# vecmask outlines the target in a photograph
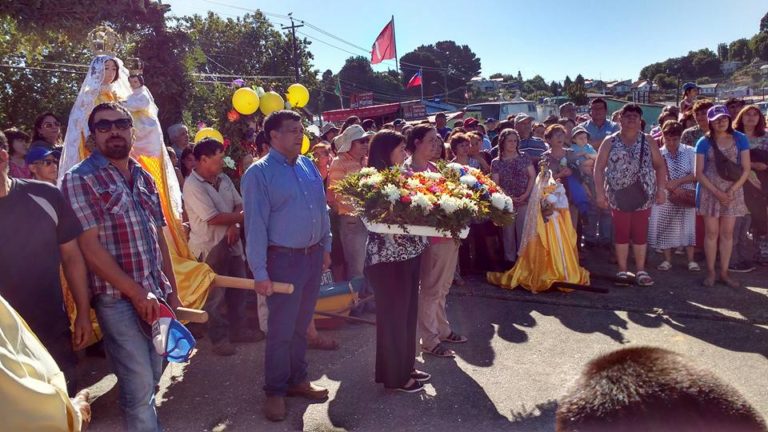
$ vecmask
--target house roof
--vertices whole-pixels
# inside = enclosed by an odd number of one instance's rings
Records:
[[[712,84],[706,84],[698,85],[699,88],[715,89],[716,88],[719,86],[719,83],[716,83]]]

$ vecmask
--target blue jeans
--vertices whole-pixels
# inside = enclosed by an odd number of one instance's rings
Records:
[[[306,333],[314,312],[319,291],[322,267],[323,247],[318,247],[306,254],[295,252],[268,250],[267,257],[267,269],[270,279],[274,282],[284,282],[293,284],[295,291],[291,294],[274,294],[266,298],[269,313],[265,352],[265,382],[264,389],[268,396],[284,396],[289,387],[307,381],[307,365],[305,357],[307,346]]]
[[[113,370],[118,379],[119,391],[119,402],[123,415],[124,429],[133,432],[153,432],[161,430],[158,420],[155,404],[155,390],[162,372],[162,357],[157,354],[149,337],[145,336],[140,327],[140,319],[130,301],[102,294],[95,297],[93,303],[99,324],[104,336],[104,346]]]

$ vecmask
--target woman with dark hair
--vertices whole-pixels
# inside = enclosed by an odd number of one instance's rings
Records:
[[[29,179],[33,178],[30,168],[25,159],[29,149],[29,135],[15,128],[11,128],[3,131],[7,139],[8,144],[9,162],[9,176],[14,178],[25,179]]]
[[[715,264],[719,251],[720,257],[720,280],[732,288],[737,288],[740,284],[729,276],[729,265],[732,253],[734,228],[737,218],[745,216],[748,211],[745,203],[743,187],[750,173],[751,163],[748,140],[744,134],[733,130],[730,116],[726,107],[722,105],[715,105],[706,112],[710,131],[696,143],[696,153],[695,170],[698,183],[697,192],[698,213],[704,217],[705,227],[704,247],[707,265],[707,275],[703,283],[707,287],[713,287],[716,281]]]
[[[416,342],[416,330],[419,295],[419,280],[421,256],[427,245],[423,237],[408,235],[381,234],[369,232],[366,248],[365,276],[373,287],[377,304],[376,311],[376,353],[375,382],[384,384],[385,388],[411,393],[423,391],[422,382],[430,379],[430,375],[415,369]],[[405,160],[405,138],[398,132],[383,130],[374,135],[370,143],[368,166],[381,170],[401,166]]]
[[[61,146],[62,142],[61,137],[61,123],[59,118],[51,112],[43,112],[37,116],[34,122],[34,127],[31,147],[42,146],[52,149],[55,147]]]
[[[179,167],[185,180],[191,173],[195,166],[196,162],[193,151],[195,147],[189,146],[183,150],[179,158]]]
[[[657,146],[650,135],[643,133],[641,128],[642,110],[639,105],[628,103],[619,112],[621,129],[617,132],[607,136],[599,147],[594,172],[596,188],[596,203],[600,208],[611,209],[614,232],[614,242],[618,267],[615,285],[628,287],[634,276],[626,270],[631,242],[637,271],[635,281],[640,286],[650,286],[655,283],[645,269],[649,218],[653,204],[663,204],[665,200],[666,171],[664,161]]]
[[[429,246],[423,253],[420,280],[418,331],[422,352],[439,357],[452,357],[456,354],[443,344],[447,343],[464,343],[468,339],[453,332],[447,319],[445,307],[445,300],[452,283],[458,259],[459,243],[450,238],[429,238]],[[440,142],[435,126],[420,124],[412,128],[408,137],[406,147],[411,154],[403,166],[408,170],[415,172],[438,172],[438,169],[430,160]]]
[[[684,128],[682,124],[674,120],[669,120],[664,123],[661,131],[663,142],[663,146],[660,151],[667,167],[668,179],[666,186],[667,194],[669,199],[664,204],[652,206],[649,229],[649,244],[652,249],[663,251],[664,261],[656,267],[660,271],[669,271],[672,267],[672,248],[684,247],[686,251],[689,271],[700,271],[700,267],[694,259],[694,250],[696,235],[695,231],[696,219],[695,209],[683,201],[694,194],[695,188],[695,175],[694,170],[695,152],[694,148],[680,143],[681,138]]]
[[[498,138],[499,146],[499,156],[491,162],[491,177],[513,201],[516,214],[515,223],[503,227],[503,238],[504,258],[508,265],[512,265],[517,260],[518,250],[523,230],[528,200],[534,185],[536,173],[531,160],[519,150],[520,137],[516,130],[509,128],[501,131]]]
[[[256,158],[257,160],[260,159],[268,154],[270,150],[270,146],[268,142],[267,138],[263,130],[256,134],[254,139],[257,153]]]
[[[691,111],[698,95],[700,89],[694,82],[688,82],[683,85],[683,98],[680,103],[680,111],[683,113]]]
[[[747,218],[751,219],[752,237],[757,248],[755,259],[762,263],[768,263],[768,133],[766,133],[766,118],[756,105],[747,105],[736,116],[733,125],[734,129],[745,134],[750,145],[751,168],[753,172],[750,176],[750,180],[744,184],[745,202],[749,210],[750,214]],[[736,248],[737,243],[748,242],[745,228],[739,229],[737,220],[737,226],[734,232],[734,255],[744,255],[745,248]],[[753,183],[755,177],[760,183],[760,187]],[[741,261],[749,261],[752,257],[745,257]],[[750,268],[742,265],[743,269]]]

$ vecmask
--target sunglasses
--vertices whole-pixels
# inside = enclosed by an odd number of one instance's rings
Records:
[[[131,118],[122,118],[113,121],[105,119],[100,120],[94,123],[94,130],[101,133],[107,133],[111,131],[114,125],[118,130],[125,130],[130,129],[133,125]]]
[[[58,122],[46,122],[42,124],[42,127],[45,129],[49,129],[60,128],[61,126],[62,125]]]
[[[56,159],[46,159],[39,161],[33,163],[35,164],[42,165],[46,167],[53,165],[58,165],[58,162],[60,162]]]

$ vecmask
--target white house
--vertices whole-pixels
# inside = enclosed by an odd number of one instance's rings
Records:
[[[713,83],[715,84],[707,84],[699,85],[700,91],[700,95],[715,98],[718,96],[719,84],[717,83]]]
[[[739,61],[726,61],[721,64],[721,70],[723,74],[729,75],[736,71],[738,69],[743,65],[743,62]]]
[[[470,80],[468,84],[475,90],[486,93],[491,92],[496,92],[501,89],[503,82],[503,78],[492,79],[488,79],[481,77],[475,77]]]
[[[768,64],[767,64],[760,67],[760,71],[764,74],[768,75]]]
[[[754,93],[752,89],[748,86],[740,86],[721,91],[719,96],[724,99],[731,98],[743,98],[748,96],[752,96]]]
[[[652,83],[647,80],[641,80],[632,84],[631,90],[633,97],[633,101],[640,103],[649,103],[650,99],[650,93],[652,89]]]
[[[621,96],[628,94],[632,88],[632,84],[631,80],[627,80],[623,81],[617,81],[606,84],[606,93],[614,95]]]

